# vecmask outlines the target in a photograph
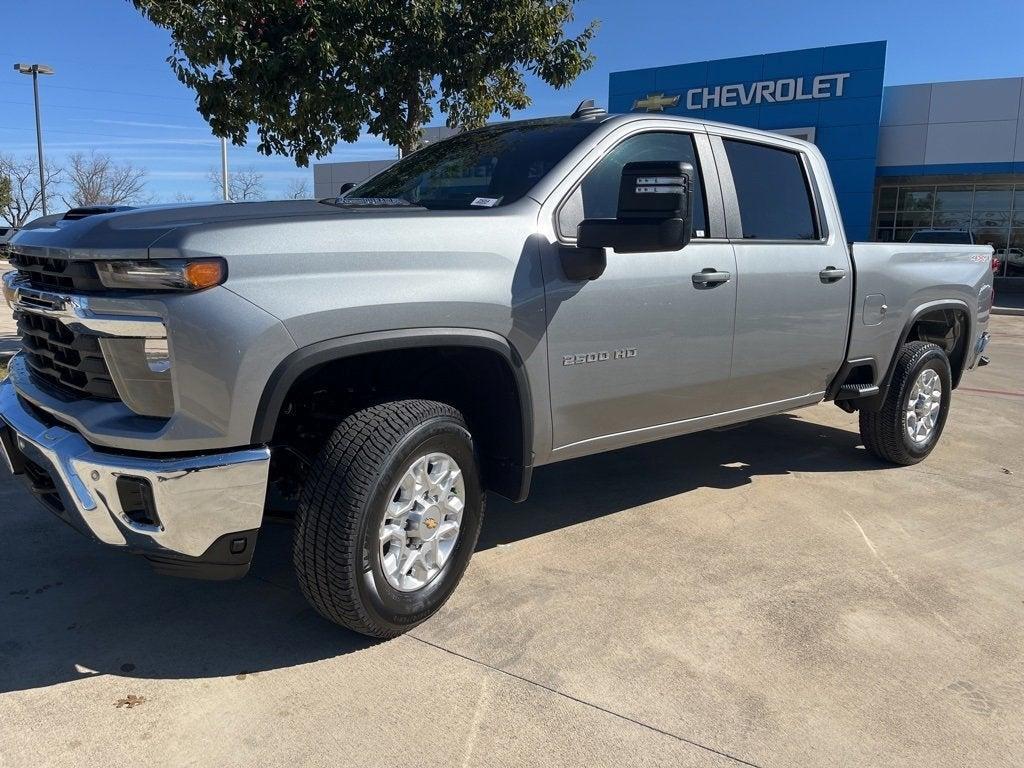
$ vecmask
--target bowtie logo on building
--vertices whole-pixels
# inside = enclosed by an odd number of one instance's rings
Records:
[[[633,110],[643,110],[649,112],[663,112],[666,107],[673,107],[677,106],[680,100],[680,95],[668,96],[661,92],[648,94],[645,98],[635,100],[633,106]]]

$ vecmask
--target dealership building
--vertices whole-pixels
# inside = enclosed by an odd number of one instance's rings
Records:
[[[645,111],[732,123],[799,136],[816,144],[827,159],[850,240],[906,241],[917,229],[930,228],[973,230],[977,242],[992,244],[1001,260],[1000,273],[1010,277],[1024,277],[1024,77],[884,86],[886,42],[880,41],[629,70],[610,74],[608,102],[610,112]],[[338,179],[357,182],[371,173],[354,163],[333,163],[315,167],[316,195],[336,194]]]

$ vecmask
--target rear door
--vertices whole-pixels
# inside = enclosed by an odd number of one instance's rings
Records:
[[[739,131],[732,133],[710,136],[722,180],[729,234],[735,250],[738,279],[731,389],[737,407],[770,404],[824,392],[845,357],[852,299],[853,275],[849,252],[840,226],[829,228],[821,193],[812,171],[815,159],[801,144],[780,137],[779,144],[756,139]]]

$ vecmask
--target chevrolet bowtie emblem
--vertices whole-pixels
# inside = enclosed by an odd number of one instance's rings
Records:
[[[643,109],[648,112],[662,112],[667,107],[674,107],[678,105],[680,99],[680,95],[670,96],[666,96],[661,92],[648,94],[645,98],[635,100],[633,106],[633,110]]]

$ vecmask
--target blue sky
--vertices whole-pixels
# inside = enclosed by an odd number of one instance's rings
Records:
[[[202,200],[213,196],[206,174],[219,164],[219,144],[196,111],[191,93],[174,79],[164,60],[171,50],[168,35],[142,18],[126,0],[37,0],[6,3],[0,27],[0,152],[22,155],[35,152],[31,81],[12,70],[14,61],[47,62],[58,74],[41,80],[46,154],[59,160],[69,152],[97,150],[148,169],[148,189],[157,199],[170,200],[179,192]],[[612,71],[817,46],[888,39],[886,85],[1024,75],[1020,38],[1024,23],[1024,4],[1019,0],[936,1],[927,3],[817,0],[682,2],[678,0],[583,0],[576,6],[579,23],[596,17],[603,22],[593,47],[598,64],[566,91],[556,91],[539,82],[530,82],[529,93],[535,102],[523,116],[564,113],[584,97],[606,103],[608,75]],[[264,158],[251,147],[229,149],[232,167],[254,167],[263,174],[268,196],[281,196],[291,180],[307,178],[312,189],[312,170],[299,168],[287,157]],[[372,136],[336,147],[329,160],[375,159],[394,156],[393,150]]]

